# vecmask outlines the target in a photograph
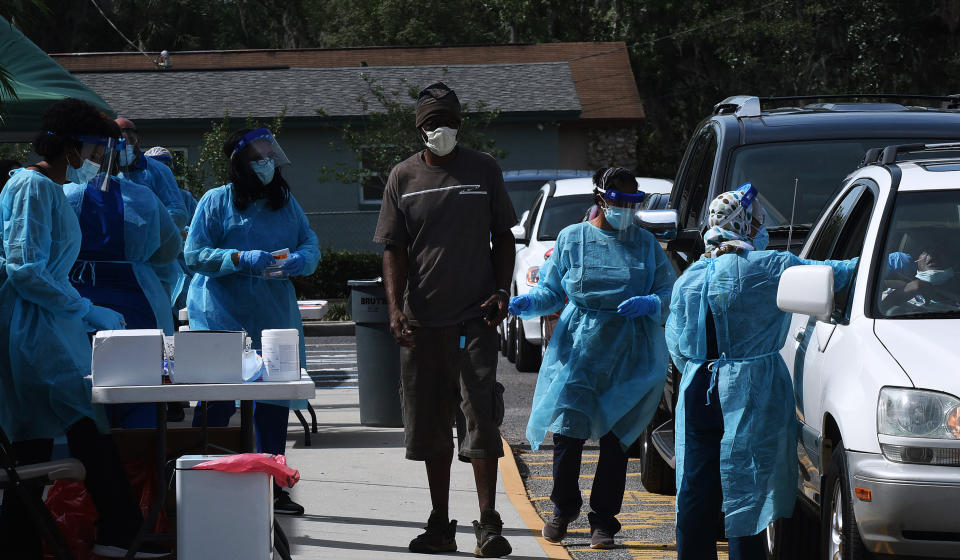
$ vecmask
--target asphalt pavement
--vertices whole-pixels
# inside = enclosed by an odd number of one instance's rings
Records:
[[[598,453],[596,442],[588,442],[584,449],[581,483],[585,504],[580,518],[572,524],[563,544],[568,554],[574,559],[608,560],[675,559],[674,497],[647,493],[640,481],[639,460],[633,459],[629,462],[626,489],[622,511],[619,517],[624,529],[617,535],[617,549],[602,551],[589,549],[589,525],[586,518],[590,491]],[[505,416],[501,431],[512,450],[530,503],[543,520],[548,520],[553,509],[548,497],[552,486],[552,448],[549,437],[540,450],[532,451],[524,435],[537,378],[537,373],[521,373],[501,355],[498,368],[498,378],[505,387]],[[355,337],[351,336],[308,337],[306,339],[308,358],[308,370],[319,388],[352,388],[357,386]],[[720,558],[726,558],[725,543],[720,543]]]

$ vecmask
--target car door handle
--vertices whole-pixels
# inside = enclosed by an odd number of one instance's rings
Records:
[[[794,336],[794,339],[798,342],[802,342],[806,336],[806,327],[802,327],[797,330]]]

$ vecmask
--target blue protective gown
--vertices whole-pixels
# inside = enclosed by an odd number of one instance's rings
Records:
[[[306,368],[305,347],[302,330],[302,322],[293,285],[288,277],[269,278],[240,271],[230,256],[238,251],[259,249],[270,252],[286,248],[304,256],[306,263],[303,275],[311,274],[316,268],[321,256],[316,235],[310,229],[308,219],[292,194],[284,207],[276,211],[269,208],[264,199],[256,200],[242,212],[233,206],[233,189],[231,183],[208,191],[201,199],[191,224],[184,251],[186,263],[193,273],[187,300],[191,330],[246,330],[253,341],[253,348],[261,349],[261,330],[297,328],[300,332],[300,363]]]
[[[178,257],[176,265],[178,267],[177,282],[171,290],[171,298],[173,311],[177,311],[186,307],[186,300],[189,284],[192,278],[192,274],[187,266],[182,252]],[[198,203],[190,191],[181,188],[181,192],[189,219],[188,223],[193,220]]]
[[[0,195],[0,219],[3,225],[0,261],[4,266],[0,268],[0,424],[13,441],[56,437],[82,418],[104,418],[92,408],[90,382],[84,378],[90,373],[91,347],[83,317],[90,310],[91,302],[79,294],[69,281],[68,275],[81,248],[81,230],[76,216],[65,197],[62,186],[34,170],[20,169],[15,171]]]
[[[752,251],[744,255],[726,254],[715,259],[703,257],[687,269],[674,286],[666,329],[667,345],[674,362],[683,375],[678,393],[682,396],[706,360],[707,347],[706,332],[707,302],[714,318],[719,359],[706,374],[715,375],[723,418],[720,458],[725,528],[727,537],[739,537],[757,534],[777,518],[790,516],[793,510],[797,484],[796,423],[794,393],[789,373],[779,353],[788,331],[790,315],[777,307],[776,299],[780,276],[788,267],[805,264],[826,264],[834,269],[835,290],[843,289],[853,277],[857,261],[815,261],[802,259],[788,252]],[[682,486],[685,458],[684,401],[681,397],[676,410],[677,489]]]
[[[604,230],[585,222],[565,227],[558,236],[553,254],[541,268],[539,283],[529,292],[534,304],[522,317],[528,318],[563,310],[542,361],[526,435],[534,451],[539,447],[548,431],[579,439],[598,439],[612,430],[624,447],[631,445],[651,420],[663,389],[667,370],[667,355],[662,326],[675,276],[664,252],[652,234],[633,225],[626,233]],[[627,318],[616,312],[618,305],[629,297],[655,294],[661,301],[661,312],[651,316]]]
[[[80,293],[96,304],[116,310],[125,316],[127,328],[159,328],[171,336],[174,330],[168,295],[154,269],[175,263],[182,246],[180,233],[159,200],[150,189],[118,177],[112,177],[109,191],[103,193],[97,185],[65,184],[64,191],[80,222],[83,235],[82,249],[70,276],[71,281]]]
[[[140,153],[137,160],[131,168],[121,173],[120,176],[133,182],[150,188],[159,199],[167,210],[172,220],[178,228],[183,228],[189,223],[187,211],[185,207],[183,198],[173,173],[167,165],[153,158],[147,157]]]

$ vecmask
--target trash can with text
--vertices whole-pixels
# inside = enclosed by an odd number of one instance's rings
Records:
[[[352,317],[355,323],[361,424],[370,426],[399,427],[403,426],[400,399],[400,348],[390,332],[388,307],[382,279],[378,278],[371,280],[350,280]]]

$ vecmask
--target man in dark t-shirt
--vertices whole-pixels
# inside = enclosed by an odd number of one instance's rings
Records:
[[[401,346],[401,382],[407,459],[425,461],[433,508],[425,532],[409,542],[411,552],[430,553],[456,551],[456,521],[448,519],[449,483],[453,449],[452,425],[458,401],[466,419],[466,432],[457,454],[473,464],[481,515],[473,524],[477,538],[477,557],[501,557],[512,551],[502,533],[502,523],[495,504],[498,459],[503,453],[499,429],[503,416],[502,386],[496,380],[498,336],[494,327],[506,317],[509,284],[514,262],[514,239],[509,229],[517,220],[503,184],[501,170],[492,156],[457,145],[457,134],[461,123],[459,102],[455,92],[439,81],[420,92],[416,105],[416,125],[428,147],[395,166],[388,178],[374,241],[385,244],[383,269],[392,333]]]

